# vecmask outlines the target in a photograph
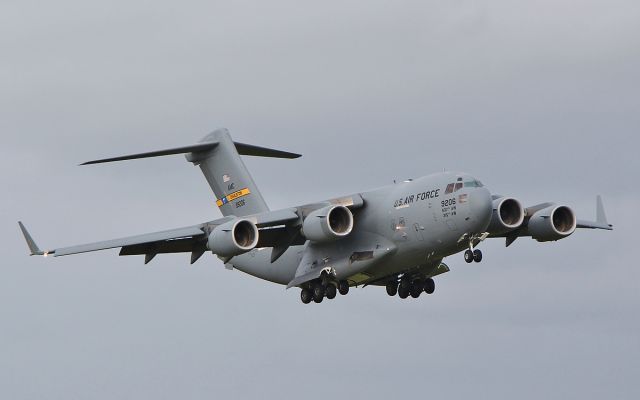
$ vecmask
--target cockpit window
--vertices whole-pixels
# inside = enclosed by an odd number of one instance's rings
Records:
[[[464,186],[467,187],[483,187],[482,183],[481,182],[477,180],[472,180],[474,181],[470,181],[464,182]]]
[[[454,183],[451,183],[447,185],[445,192],[445,194],[448,194],[453,193],[454,187]]]
[[[461,182],[457,182],[455,185],[455,190],[453,191],[457,191],[463,188],[463,183]]]

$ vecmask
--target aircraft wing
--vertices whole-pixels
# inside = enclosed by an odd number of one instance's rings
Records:
[[[604,207],[601,196],[597,196],[596,203],[596,221],[577,220],[577,228],[593,229],[597,229],[612,230],[613,226],[608,223],[605,212]]]
[[[532,206],[525,209],[525,222],[523,226],[514,230],[497,234],[487,234],[488,237],[497,238],[506,238],[506,247],[510,246],[518,237],[531,236],[526,224],[529,218],[538,211],[554,205],[553,203],[545,203],[533,206]],[[597,196],[596,201],[596,220],[594,221],[576,219],[576,229],[592,229],[613,230],[613,225],[608,222],[605,212],[601,196]]]
[[[225,217],[220,219],[196,225],[126,237],[91,243],[44,250],[40,249],[22,222],[19,225],[29,248],[31,255],[52,256],[56,257],[97,251],[117,248],[121,248],[120,255],[145,255],[147,264],[156,254],[167,253],[192,252],[192,264],[207,250],[206,245],[208,236],[215,227],[233,219],[233,217]],[[244,218],[252,220],[259,228],[265,229],[259,244],[262,248],[271,245],[278,240],[281,229],[273,228],[295,220],[299,218],[293,209],[289,209],[265,213]]]
[[[215,227],[231,220],[236,217],[228,216],[220,219],[196,225],[139,235],[73,246],[43,250],[39,248],[22,222],[19,225],[32,255],[51,256],[57,257],[117,248],[121,248],[120,255],[145,255],[145,263],[150,262],[157,254],[170,253],[192,253],[191,263],[197,261],[207,250],[206,243],[209,235]],[[257,247],[271,247],[275,249],[272,262],[278,258],[289,246],[303,244],[306,240],[299,234],[299,228],[304,217],[310,212],[321,207],[332,204],[339,204],[355,209],[362,207],[365,203],[360,195],[354,195],[341,198],[328,200],[324,202],[262,213],[241,218],[251,220],[260,229],[260,237]]]
[[[73,246],[57,248],[49,250],[40,250],[22,222],[18,223],[24,235],[32,255],[41,255],[46,256],[51,255],[56,257],[96,251],[117,248],[169,241],[178,240],[188,238],[194,240],[205,236],[204,225],[198,225],[139,235]]]

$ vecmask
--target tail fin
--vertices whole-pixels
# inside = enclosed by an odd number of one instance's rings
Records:
[[[291,153],[237,142],[233,142],[227,129],[218,129],[205,137],[196,145],[92,161],[80,165],[86,165],[125,160],[154,157],[175,154],[186,154],[186,159],[194,164],[199,166],[216,197],[216,202],[223,215],[245,216],[262,212],[269,210],[253,179],[239,155],[244,155],[292,159],[300,157],[300,154]]]

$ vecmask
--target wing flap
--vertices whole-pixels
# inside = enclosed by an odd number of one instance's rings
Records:
[[[205,241],[199,238],[191,237],[189,238],[175,239],[156,242],[152,242],[125,246],[122,247],[119,254],[121,256],[141,255],[152,254],[190,253],[197,252],[206,250],[206,246]]]

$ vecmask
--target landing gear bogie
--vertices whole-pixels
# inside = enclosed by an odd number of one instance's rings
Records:
[[[330,300],[335,298],[337,294],[346,295],[349,291],[349,285],[347,281],[323,280],[318,279],[302,286],[301,293],[301,301],[305,304],[309,304],[310,302],[321,303],[325,297]]]

